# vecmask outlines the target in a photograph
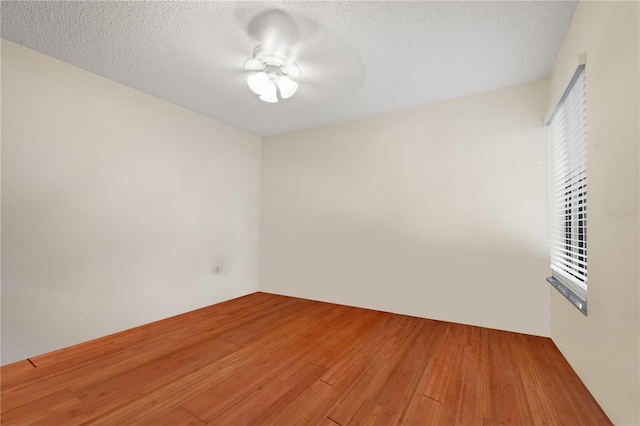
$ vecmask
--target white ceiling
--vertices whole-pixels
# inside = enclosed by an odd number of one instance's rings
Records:
[[[173,103],[261,136],[270,135],[373,115],[537,80],[548,77],[576,6],[576,1],[531,2],[527,1],[341,2],[92,2],[17,2],[1,1],[1,36],[6,39]],[[243,64],[251,56],[263,26],[274,19],[289,33],[290,46],[302,71],[298,92],[291,98],[272,105],[262,102],[248,89]]]

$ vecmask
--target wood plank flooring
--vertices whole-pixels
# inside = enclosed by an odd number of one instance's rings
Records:
[[[257,293],[2,367],[1,370],[1,425],[195,425],[467,425],[608,425],[612,424],[550,339],[262,293]]]

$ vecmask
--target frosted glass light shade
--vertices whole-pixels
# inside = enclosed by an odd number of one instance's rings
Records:
[[[267,74],[263,71],[255,74],[249,75],[247,78],[247,82],[250,89],[255,93],[261,95],[267,90],[267,86],[269,82],[269,78]]]
[[[258,99],[260,99],[266,102],[273,103],[277,103],[278,99],[276,91],[276,85],[274,81],[270,79],[268,79],[267,83],[264,90]]]
[[[290,79],[286,76],[280,76],[277,81],[277,85],[280,90],[281,97],[284,99],[291,97],[296,91],[298,87],[298,84]]]

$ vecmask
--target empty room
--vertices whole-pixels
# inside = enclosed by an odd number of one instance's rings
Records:
[[[0,1],[1,197],[1,424],[6,425],[522,425],[640,425],[640,3],[636,1],[302,1],[280,2],[206,1],[4,1]]]

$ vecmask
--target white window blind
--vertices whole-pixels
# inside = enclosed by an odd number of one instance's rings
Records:
[[[586,79],[584,64],[580,66],[547,125],[547,133],[549,148],[549,188],[551,219],[551,263],[552,277],[548,280],[557,288],[573,303],[586,314],[587,275],[587,169],[586,146]]]

